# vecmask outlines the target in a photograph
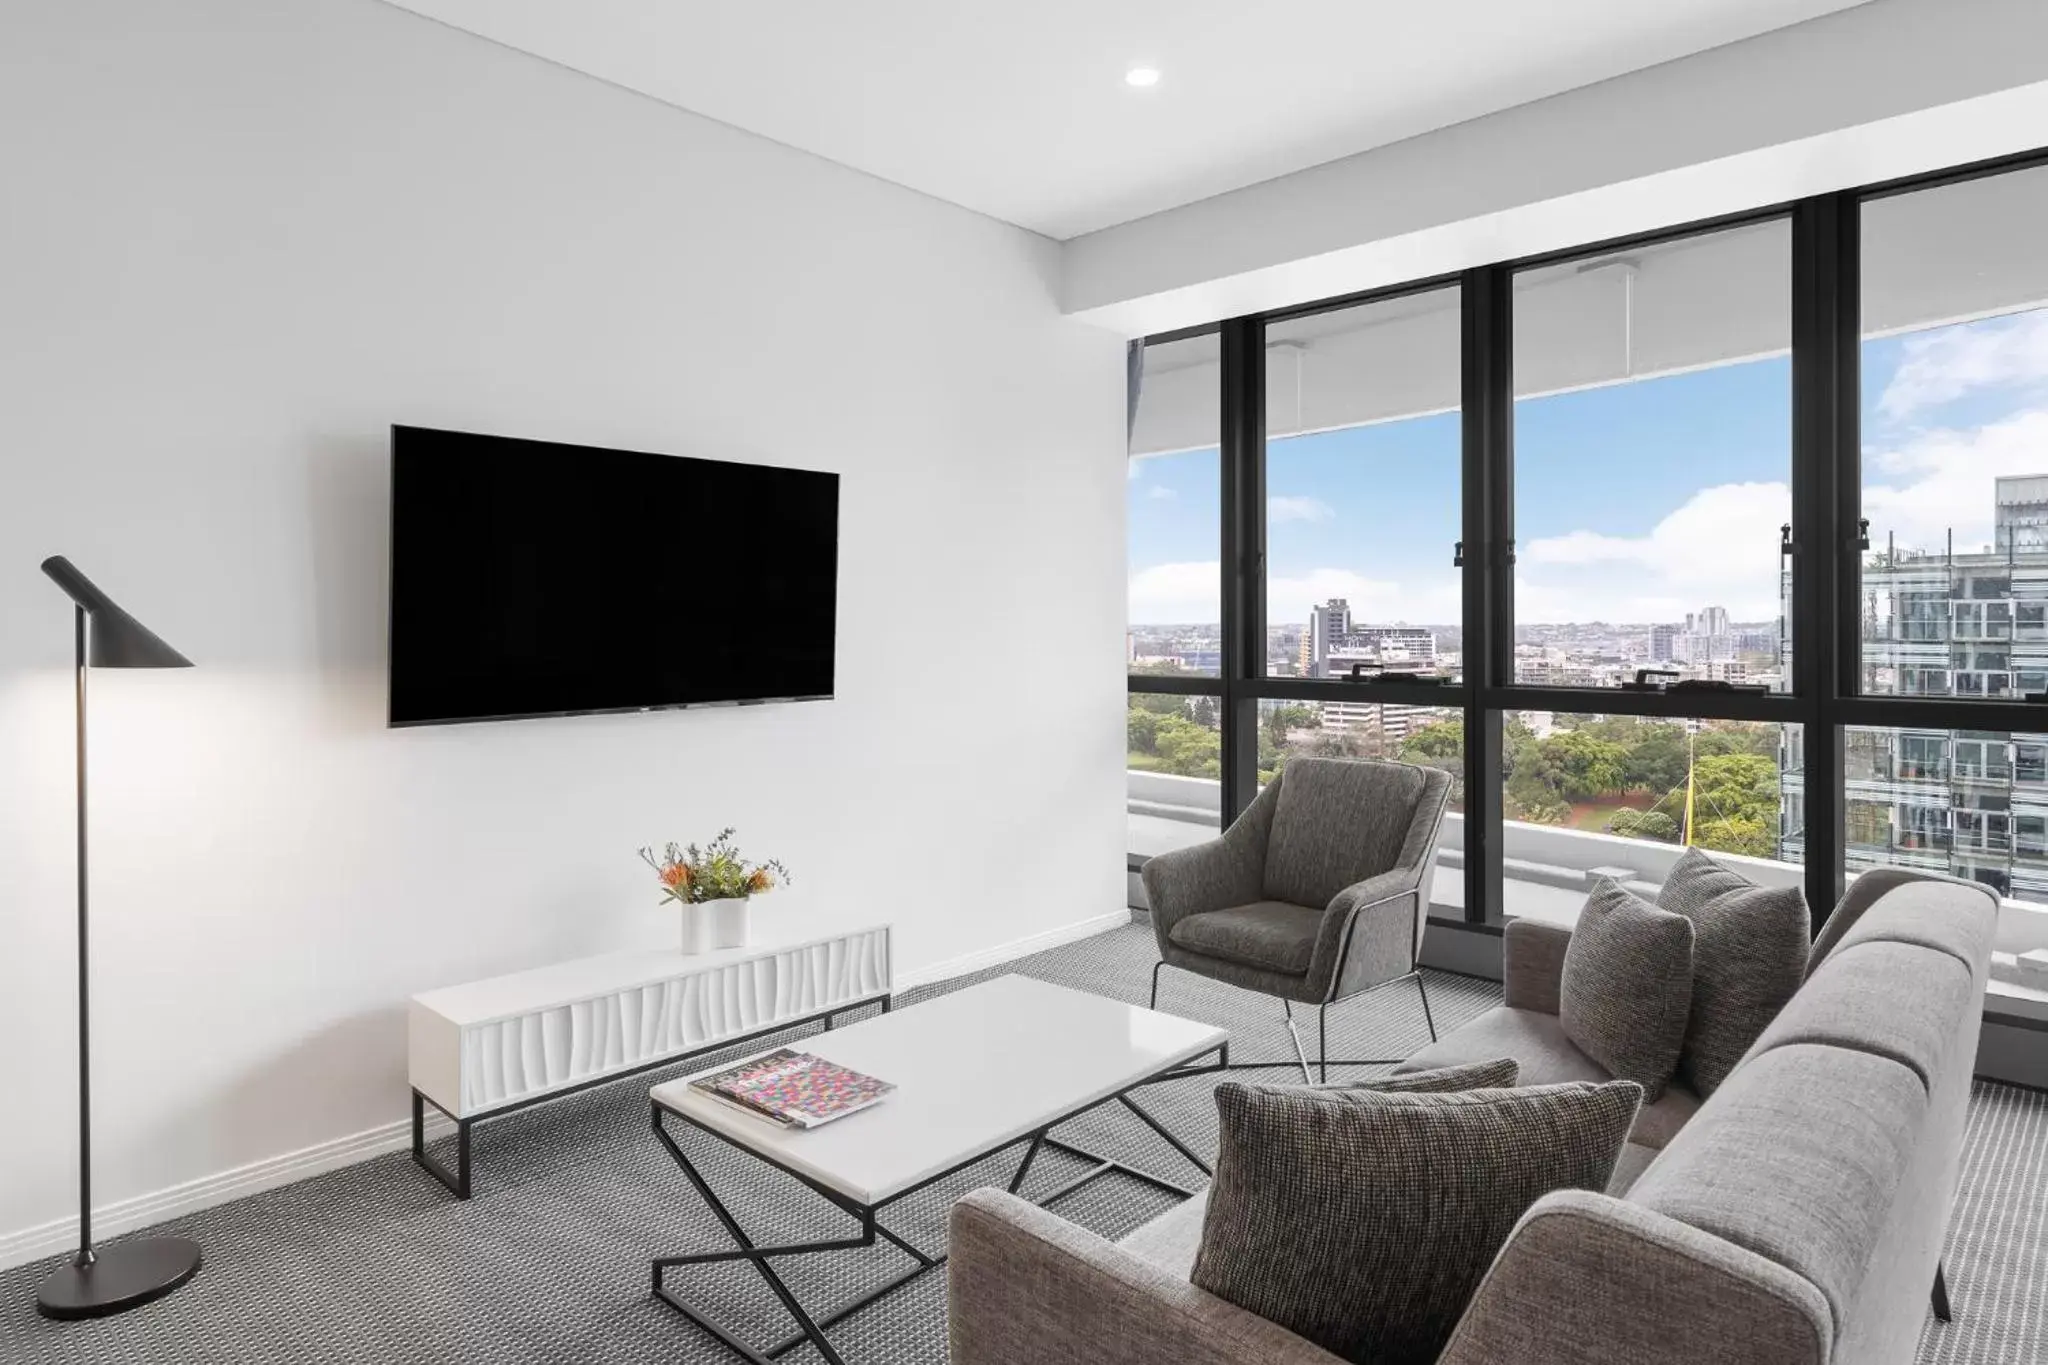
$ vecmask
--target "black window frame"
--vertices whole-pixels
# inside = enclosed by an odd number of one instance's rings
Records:
[[[1860,694],[1860,207],[1876,199],[2048,166],[2046,149],[1789,201],[1146,337],[1147,346],[1213,332],[1221,336],[1220,411],[1222,669],[1218,677],[1130,675],[1129,691],[1213,696],[1221,718],[1222,823],[1226,828],[1256,795],[1259,704],[1265,700],[1346,701],[1460,710],[1465,742],[1464,907],[1462,927],[1498,934],[1504,923],[1502,717],[1514,711],[1771,722],[1802,727],[1804,886],[1817,926],[1841,893],[1847,861],[1844,737],[1849,727],[2048,732],[2048,705],[2016,699]],[[1522,270],[1780,219],[1791,223],[1792,518],[1790,533],[1792,676],[1784,693],[1680,694],[1517,684],[1514,679],[1513,277]],[[1375,682],[1368,691],[1340,680],[1266,677],[1266,451],[1264,338],[1267,325],[1453,286],[1460,288],[1461,344],[1463,680],[1456,687]]]

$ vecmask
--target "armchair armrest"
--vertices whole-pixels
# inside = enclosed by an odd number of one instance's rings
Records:
[[[1163,946],[1174,922],[1189,915],[1250,903],[1262,899],[1266,850],[1278,790],[1270,785],[1219,838],[1152,857],[1145,863],[1141,875],[1156,932]]]
[[[1245,1365],[1339,1365],[1338,1358],[1281,1327],[1207,1293],[1146,1260],[1023,1200],[986,1188],[966,1195],[951,1208],[947,1275],[950,1357],[955,1365]]]
[[[1566,927],[1528,919],[1511,919],[1506,926],[1503,949],[1504,1003],[1508,1006],[1555,1015],[1559,1012],[1562,970],[1572,931]]]
[[[1419,941],[1416,928],[1423,907],[1417,904],[1428,867],[1401,866],[1350,885],[1338,893],[1324,910],[1308,975],[1310,982],[1327,983],[1326,998],[1333,1001],[1413,971]]]

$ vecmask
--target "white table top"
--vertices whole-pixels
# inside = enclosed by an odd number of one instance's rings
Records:
[[[881,930],[886,926],[874,924],[814,935],[759,939],[747,946],[686,955],[672,947],[630,949],[580,958],[415,994],[413,1002],[460,1025],[471,1026],[530,1012],[541,1006],[566,1005],[784,951],[844,941]]]
[[[1227,1030],[1017,975],[1008,975],[864,1022],[804,1039],[793,1047],[896,1084],[897,1090],[873,1107],[810,1130],[785,1129],[691,1089],[692,1076],[664,1083],[651,1090],[653,1101],[860,1203],[874,1205],[970,1159],[996,1151],[1058,1117],[1113,1096],[1143,1078],[1199,1056],[1228,1040]]]

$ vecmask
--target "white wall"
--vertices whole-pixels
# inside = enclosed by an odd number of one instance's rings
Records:
[[[749,847],[786,859],[800,882],[761,910],[811,927],[887,918],[899,925],[899,968],[916,970],[1122,910],[1123,409],[1121,342],[1058,314],[1056,248],[1044,240],[366,0],[16,0],[0,48],[0,124],[9,130],[0,229],[0,752],[0,1094],[0,1238],[68,1213],[73,1185],[69,604],[34,566],[61,551],[200,665],[195,672],[95,675],[98,1193],[116,1202],[393,1122],[405,1112],[402,1002],[416,989],[674,933],[633,854],[639,844],[738,825]],[[831,703],[387,732],[383,724],[388,423],[419,423],[842,471],[839,697]]]

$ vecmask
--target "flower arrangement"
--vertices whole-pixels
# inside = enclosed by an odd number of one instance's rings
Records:
[[[652,847],[640,850],[641,857],[655,870],[663,890],[662,903],[694,904],[729,899],[745,899],[793,881],[786,867],[776,859],[751,864],[741,856],[733,840],[735,829],[725,828],[707,846],[667,844],[658,854]]]

